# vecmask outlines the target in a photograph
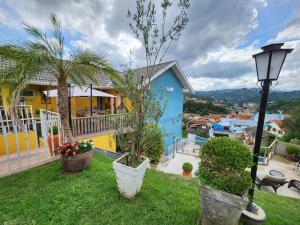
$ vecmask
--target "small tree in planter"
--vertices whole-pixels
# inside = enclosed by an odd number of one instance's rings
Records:
[[[190,5],[189,0],[180,0],[176,7],[179,9],[179,14],[175,16],[173,21],[167,21],[167,13],[172,5],[171,0],[162,0],[161,5],[161,9],[162,15],[157,18],[157,11],[154,2],[150,0],[136,0],[136,12],[132,12],[128,10],[129,25],[136,38],[142,42],[145,51],[146,61],[146,69],[144,74],[138,74],[130,68],[125,70],[122,82],[116,79],[115,83],[118,91],[124,94],[124,95],[130,103],[130,110],[133,115],[130,125],[132,133],[126,135],[127,139],[122,140],[124,130],[118,128],[117,135],[119,148],[128,149],[129,153],[114,162],[113,166],[116,173],[118,188],[122,195],[127,198],[133,198],[140,190],[146,169],[149,165],[149,159],[141,156],[141,153],[146,151],[147,146],[147,142],[151,141],[151,134],[155,129],[149,132],[147,129],[148,124],[153,123],[157,123],[163,112],[164,108],[164,104],[159,104],[163,101],[161,96],[155,95],[151,92],[150,87],[151,80],[154,73],[154,65],[162,61],[172,42],[178,40],[188,21],[187,14],[187,10]],[[161,21],[160,25],[157,21]],[[170,25],[168,28],[166,24]]]
[[[192,175],[192,173],[191,173],[193,169],[193,167],[191,163],[187,162],[185,162],[182,167],[183,171],[182,175],[184,176],[188,176],[191,177]]]
[[[93,144],[92,140],[88,141],[85,140],[79,143],[66,143],[56,149],[56,155],[61,155],[61,159],[62,167],[64,172],[79,172],[87,168],[89,165],[93,157]]]
[[[202,225],[234,225],[238,223],[242,212],[246,207],[248,202],[243,196],[251,185],[251,180],[250,173],[244,170],[252,165],[252,159],[250,151],[247,147],[238,141],[225,137],[219,137],[210,140],[206,143],[203,146],[200,153],[201,163],[199,168],[201,187],[200,186],[201,196],[201,205],[202,209],[201,214]]]

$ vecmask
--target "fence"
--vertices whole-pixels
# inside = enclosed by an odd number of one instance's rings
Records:
[[[78,117],[72,118],[72,132],[74,136],[78,136],[96,133],[101,133],[118,129],[121,129],[130,127],[132,122],[133,116],[132,114],[124,113],[121,114],[103,115],[88,117]]]
[[[188,138],[179,138],[175,141],[173,153],[173,157],[175,157],[175,154],[179,152],[180,153],[188,154],[190,155],[199,156],[202,145],[206,142],[207,142],[208,139],[204,138],[194,135],[189,135]]]
[[[6,112],[9,110],[4,110],[4,107],[0,107],[0,176],[6,175],[26,169],[34,166],[39,165],[54,159],[55,157],[49,152],[48,141],[52,142],[53,147],[53,133],[49,136],[45,130],[60,122],[58,116],[55,122],[54,118],[48,120],[42,119],[41,121],[37,118],[33,117],[32,108],[26,105],[24,106],[18,106],[17,109],[18,119],[14,119]],[[38,126],[41,126],[44,134],[44,141],[40,139],[41,135],[38,131]],[[45,116],[45,112],[41,112],[41,117]]]
[[[275,154],[277,139],[275,139],[271,144],[270,146],[266,147],[261,147],[261,148],[260,152],[263,152],[263,156],[259,156],[259,163],[264,165],[268,165],[268,163],[273,155]]]

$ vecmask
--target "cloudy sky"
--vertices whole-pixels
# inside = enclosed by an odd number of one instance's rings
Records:
[[[190,21],[179,41],[172,45],[164,61],[177,60],[194,88],[198,90],[210,90],[230,88],[256,87],[256,74],[252,55],[258,52],[261,46],[275,42],[286,42],[285,46],[295,48],[292,54],[288,56],[281,73],[277,90],[300,90],[300,0],[191,0],[191,6],[188,13]],[[133,9],[135,4],[135,0],[8,0],[0,0],[0,45],[12,40],[19,40],[29,38],[23,30],[22,22],[38,26],[46,32],[49,27],[49,14],[55,12],[63,24],[66,38],[67,48],[70,51],[78,46],[92,49],[107,57],[118,70],[121,64],[128,63],[131,50],[133,54],[133,62],[136,67],[144,65],[143,50],[141,43],[135,39],[129,28],[126,16],[128,8]],[[169,19],[176,13],[176,8],[175,0]]]

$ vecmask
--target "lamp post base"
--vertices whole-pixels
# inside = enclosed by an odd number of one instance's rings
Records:
[[[243,211],[241,216],[240,221],[243,225],[259,225],[263,223],[266,219],[266,214],[263,209],[254,203],[252,203],[252,208],[253,206],[254,211],[248,209],[248,208],[244,210]]]

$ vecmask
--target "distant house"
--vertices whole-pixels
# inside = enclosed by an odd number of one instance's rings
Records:
[[[283,123],[282,120],[270,120],[265,126],[268,132],[280,137],[284,135],[285,131],[282,128]]]
[[[254,145],[255,141],[257,127],[255,126],[253,127],[249,127],[244,129],[244,142],[248,145]],[[262,136],[263,138],[267,136],[267,133],[264,129]]]
[[[240,114],[239,112],[236,116],[237,119],[244,120],[248,120],[252,119],[252,117],[251,113],[245,112],[241,112]]]
[[[285,115],[283,114],[268,114],[268,112],[265,116],[265,123],[266,123],[272,120],[281,120],[285,119]],[[258,114],[257,112],[254,116],[254,120],[257,121],[258,121]]]
[[[226,114],[209,114],[208,117],[210,122],[214,123],[219,122],[220,118],[225,117],[226,117]]]

